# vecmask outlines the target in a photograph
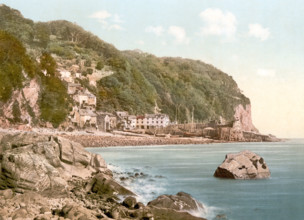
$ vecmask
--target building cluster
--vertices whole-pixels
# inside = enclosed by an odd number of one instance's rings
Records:
[[[81,86],[81,84],[75,82],[76,75],[72,75],[69,71],[60,71],[61,79],[67,83],[67,89],[68,93],[75,103],[69,115],[70,123],[75,127],[82,129],[87,129],[105,131],[110,131],[115,129],[124,130],[145,129],[162,128],[167,126],[171,123],[168,115],[159,113],[157,104],[155,108],[156,109],[155,114],[133,115],[129,115],[129,113],[125,111],[117,111],[113,113],[97,111],[96,108],[97,101],[96,96],[87,89]]]

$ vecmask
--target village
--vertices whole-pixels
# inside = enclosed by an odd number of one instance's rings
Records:
[[[134,130],[146,130],[167,127],[170,123],[169,116],[161,113],[157,105],[155,107],[154,114],[132,115],[126,111],[104,112],[96,110],[97,100],[95,95],[91,93],[88,89],[83,87],[80,83],[77,82],[77,78],[80,79],[86,77],[76,71],[79,71],[79,66],[74,64],[69,67],[69,70],[59,68],[60,78],[65,82],[69,96],[74,100],[75,104],[69,114],[70,128],[71,128],[89,131],[94,131],[96,130],[105,132],[109,132],[115,130],[131,131]],[[93,74],[86,76],[89,80],[90,86],[96,86],[96,81],[105,76],[112,74],[112,71],[106,70],[99,71],[93,68]]]
[[[79,83],[82,80],[88,80],[90,86],[96,87],[97,81],[114,73],[109,67],[105,66],[99,70],[96,67],[96,63],[90,63],[89,68],[86,64],[84,59],[77,64],[66,60],[59,63],[57,70],[61,79],[65,84],[67,88],[68,94],[74,101],[74,105],[69,114],[69,121],[66,130],[71,131],[99,132],[110,132],[112,133],[120,131],[125,135],[150,135],[150,136],[171,138],[184,137],[190,138],[194,137],[198,137],[216,140],[229,141],[272,141],[274,137],[269,135],[262,135],[256,130],[247,130],[242,127],[242,122],[238,116],[232,121],[227,122],[223,119],[217,120],[213,120],[203,123],[194,123],[192,114],[192,122],[180,123],[176,120],[172,122],[167,114],[163,114],[155,101],[154,114],[147,113],[139,115],[130,114],[126,111],[122,111],[106,112],[97,110],[97,99],[95,95]],[[90,74],[85,75],[81,73],[84,69],[87,73],[89,69]]]

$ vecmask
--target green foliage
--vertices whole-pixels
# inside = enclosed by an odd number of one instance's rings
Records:
[[[42,90],[40,94],[39,104],[41,112],[41,119],[52,123],[54,127],[58,127],[60,123],[61,123],[66,119],[68,112],[68,96],[67,91],[65,87],[60,79],[54,76],[42,76]]]
[[[96,69],[99,70],[101,70],[104,66],[104,64],[102,60],[99,60],[96,65]]]
[[[86,68],[80,67],[83,75],[91,74],[92,61],[97,61],[96,69],[101,70],[105,64],[108,69],[113,70],[114,74],[101,79],[98,83],[96,90],[91,88],[86,80],[82,83],[92,92],[96,94],[98,102],[98,108],[105,111],[120,110],[126,110],[131,113],[138,114],[152,112],[156,101],[162,112],[169,114],[171,120],[178,118],[179,122],[190,121],[192,109],[195,119],[201,121],[216,119],[222,116],[227,119],[233,119],[234,109],[237,105],[250,103],[249,99],[241,93],[232,77],[213,67],[200,61],[178,58],[158,58],[152,55],[130,51],[120,52],[112,45],[106,43],[77,25],[67,21],[55,21],[44,23],[36,23],[23,17],[18,11],[2,6],[0,10],[0,28],[14,34],[17,38],[5,37],[10,43],[0,41],[0,101],[8,100],[13,90],[21,88],[23,79],[22,70],[26,70],[30,77],[35,77],[38,68],[34,60],[25,55],[25,50],[16,38],[27,44],[39,53],[44,48],[49,52],[58,55],[60,59],[76,60],[75,62],[80,65],[84,59]],[[57,125],[65,119],[68,101],[65,89],[60,80],[55,77],[56,63],[49,53],[44,53],[41,58],[40,68],[47,71],[48,77],[42,76],[43,90],[41,96],[42,118]],[[50,35],[54,36],[52,42],[48,41]]]
[[[51,53],[53,53],[61,57],[68,59],[73,59],[75,55],[75,53],[72,48],[66,45],[62,44],[58,42],[53,42],[48,45],[48,51]]]
[[[92,63],[91,59],[86,59],[88,60],[85,60],[84,66],[89,67],[91,67],[91,63]]]
[[[93,69],[92,68],[88,68],[86,71],[86,72],[88,75],[92,75],[93,73]]]
[[[13,118],[14,122],[20,122],[21,120],[21,113],[19,105],[19,103],[16,99],[14,103],[13,102],[12,110]]]
[[[231,77],[212,66],[199,61],[177,58],[158,58],[154,56],[132,52],[124,52],[124,65],[122,66],[113,63],[118,72],[99,81],[99,90],[98,95],[102,101],[100,108],[112,108],[128,110],[137,113],[152,112],[155,100],[163,112],[168,114],[172,120],[176,118],[177,107],[179,111],[178,118],[179,122],[189,121],[192,110],[194,110],[194,119],[201,121],[207,121],[213,119],[218,119],[220,115],[227,119],[233,119],[234,111],[235,106],[239,104],[248,104],[250,100],[240,93],[236,83]],[[107,65],[113,65],[109,60]]]
[[[34,33],[33,29],[34,23],[32,20],[26,19],[22,16],[20,12],[4,5],[3,4],[0,8],[0,28],[1,30],[5,30],[11,34],[15,36],[15,37],[23,42],[30,43],[32,43],[34,37]]]
[[[39,22],[34,24],[34,31],[36,39],[38,39],[40,44],[43,48],[46,48],[50,40],[50,29],[47,23]]]
[[[40,58],[40,64],[41,70],[45,70],[47,74],[47,75],[52,76],[54,76],[56,71],[56,65],[57,65],[55,60],[54,59],[49,53],[45,52],[43,52]]]
[[[22,87],[24,76],[23,78],[22,70],[24,70],[32,77],[35,75],[36,67],[32,60],[26,53],[26,51],[21,42],[9,33],[4,31],[0,31],[0,101],[6,101],[10,98],[12,93],[14,89],[17,89]]]

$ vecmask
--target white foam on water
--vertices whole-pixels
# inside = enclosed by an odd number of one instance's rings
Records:
[[[125,169],[112,164],[107,167],[113,171],[114,176],[115,180],[123,186],[125,187],[136,194],[137,201],[141,202],[145,204],[154,199],[165,192],[166,188],[166,178],[155,178],[154,174],[149,173],[145,173],[145,175],[143,176],[139,176],[131,179],[129,175],[128,177],[128,173],[134,173],[134,168],[130,169]],[[136,168],[137,173],[139,173],[147,169],[144,167],[142,168]],[[126,179],[122,181],[120,177],[125,177]]]
[[[190,214],[197,217],[202,217],[208,219],[212,219],[216,218],[216,217],[219,213],[223,213],[224,211],[224,209],[212,206],[208,206],[202,203],[203,204],[203,208],[201,207],[197,204],[198,209],[196,210],[189,211]]]

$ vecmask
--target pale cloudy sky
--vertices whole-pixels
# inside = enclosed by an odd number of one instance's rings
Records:
[[[202,60],[219,68],[233,77],[245,94],[251,99],[254,123],[259,130],[264,133],[272,133],[280,137],[304,137],[304,13],[304,2],[300,0],[246,0],[139,0],[50,0],[46,1],[36,0],[0,0],[1,2],[21,11],[23,15],[36,21],[45,21],[63,19],[75,22],[121,50],[130,49],[139,49],[160,56],[177,56]]]

